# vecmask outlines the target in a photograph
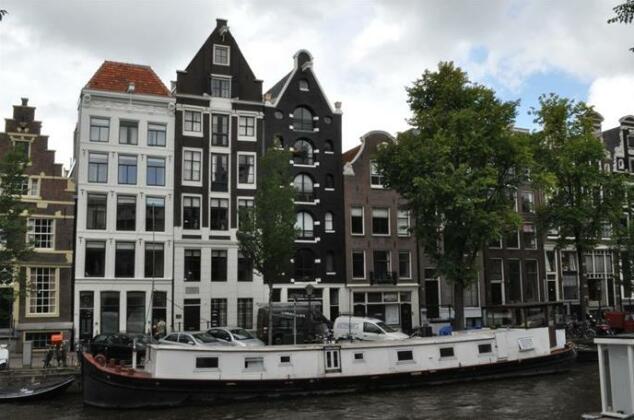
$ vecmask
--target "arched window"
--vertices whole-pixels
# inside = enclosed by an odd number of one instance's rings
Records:
[[[310,213],[302,211],[297,213],[296,218],[296,222],[295,227],[297,234],[299,238],[314,238],[314,223],[312,215]]]
[[[334,217],[332,212],[326,212],[325,215],[325,231],[329,232],[333,232],[334,230]]]
[[[336,272],[335,267],[335,259],[334,254],[332,251],[328,251],[326,255],[326,259],[325,264],[327,274],[328,273],[332,273]]]
[[[294,179],[294,187],[296,191],[296,200],[306,202],[314,200],[314,186],[313,179],[309,175],[305,174],[297,174]]]
[[[309,85],[307,80],[305,79],[300,79],[298,83],[300,92],[301,91],[309,91]]]
[[[294,258],[295,272],[295,277],[294,275],[296,281],[309,281],[313,280],[314,276],[314,257],[313,253],[309,250],[305,249],[299,249]]]
[[[325,178],[325,188],[335,188],[334,178],[332,174],[327,174]]]
[[[313,123],[313,117],[312,112],[308,109],[304,107],[297,107],[293,113],[293,128],[296,130],[313,131],[314,124]]]
[[[327,152],[333,152],[334,150],[333,142],[330,140],[326,140],[324,144],[324,150]]]
[[[300,139],[295,142],[293,147],[294,149],[293,155],[294,157],[294,162],[297,164],[303,164],[312,165],[314,162],[314,157],[313,146],[308,140],[304,139]]]

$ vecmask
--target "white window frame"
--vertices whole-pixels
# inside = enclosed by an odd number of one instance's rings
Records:
[[[213,44],[213,48],[212,63],[215,65],[226,66],[230,66],[231,58],[231,47],[227,45],[215,44]],[[216,50],[218,50],[219,49],[226,49],[227,53],[227,62],[225,63],[221,63],[216,61]]]
[[[351,236],[365,236],[365,213],[364,206],[351,206],[350,215],[350,232]],[[362,232],[360,233],[356,233],[352,231],[352,216],[353,218],[352,210],[356,208],[360,208],[361,210],[361,218]]]
[[[215,100],[222,100],[227,101],[231,99],[232,97],[232,87],[231,82],[233,78],[232,76],[224,74],[211,74],[210,77],[210,91],[209,93],[211,98]],[[213,79],[223,79],[229,82],[229,95],[228,97],[218,96],[213,96]]]
[[[334,225],[334,213],[330,211],[328,211],[324,213],[324,231],[327,233],[333,233],[335,232]],[[328,229],[328,224],[329,224],[327,216],[330,215],[331,217],[330,221],[331,229]]]
[[[383,237],[387,237],[391,236],[391,209],[388,207],[372,207],[371,209],[372,227],[372,231],[371,235],[374,236]],[[387,210],[387,217],[388,225],[387,223],[388,231],[386,234],[384,233],[374,233],[373,227],[374,211],[375,210]]]
[[[398,278],[401,279],[412,279],[412,254],[410,250],[403,249],[399,249],[398,252],[398,267],[399,269],[398,274]],[[401,253],[407,253],[408,255],[408,260],[409,266],[408,270],[409,274],[407,277],[401,277],[400,268],[400,257]]]
[[[223,196],[209,196],[209,217],[208,224],[210,231],[219,232],[228,232],[231,228],[231,201],[229,197]],[[219,202],[226,201],[227,206],[225,207],[227,211],[227,229],[223,230],[217,229],[212,229],[211,224],[211,208],[212,208],[211,204],[213,200],[218,200]],[[214,208],[223,208],[222,206]]]
[[[376,172],[376,176],[379,176],[384,182],[384,176],[378,173],[379,172],[374,169],[378,167],[375,160],[370,160],[370,185],[372,189],[384,189],[384,185],[382,184],[375,184],[372,182],[372,178]]]
[[[164,122],[158,122],[148,121],[146,127],[147,127],[146,132],[146,145],[149,147],[153,147],[166,148],[168,140],[167,138],[168,134],[167,124]],[[150,145],[149,140],[149,135],[150,131],[161,132],[161,130],[156,130],[155,127],[162,127],[165,135],[165,143],[162,145],[156,144]],[[152,126],[152,129],[149,128]]]
[[[253,196],[237,196],[236,199],[236,227],[239,228],[239,217],[240,209],[242,208],[239,204],[241,199],[242,200],[251,201],[254,205],[246,208],[255,208],[255,197]]]
[[[183,193],[181,196],[180,205],[181,209],[180,218],[180,227],[183,233],[196,232],[202,230],[204,213],[202,207],[204,203],[202,194]],[[199,229],[184,229],[184,198],[199,198]]]
[[[249,141],[253,142],[257,141],[257,133],[258,119],[257,115],[253,114],[238,114],[238,141]],[[240,133],[241,120],[245,119],[249,119],[253,119],[253,134],[252,136]]]
[[[410,237],[411,235],[410,228],[411,230],[411,214],[410,210],[402,209],[398,209],[397,212],[397,236],[402,237]],[[402,212],[406,214],[407,218],[407,232],[403,233],[400,232],[400,228],[399,221],[400,220],[405,218],[400,216]]]
[[[257,152],[238,152],[236,159],[237,166],[236,170],[237,180],[237,189],[256,189],[257,183]],[[253,183],[240,183],[239,173],[240,155],[253,156],[253,162],[254,178]]]
[[[202,109],[189,107],[184,107],[181,112],[182,116],[182,129],[183,135],[195,137],[203,137],[204,125],[204,113]],[[192,112],[200,114],[200,131],[192,131],[186,130],[185,125],[185,116],[187,112]]]
[[[43,233],[50,237],[49,242],[50,240],[51,247],[38,247],[34,245],[34,250],[54,250],[55,248],[56,225],[55,221],[56,219],[49,217],[29,217],[27,220],[27,224],[26,241],[30,242],[31,236],[35,237],[36,233],[34,232],[36,220],[51,220],[51,233]],[[31,221],[33,221],[33,228],[31,228]],[[42,233],[38,234],[42,235]]]
[[[359,280],[366,279],[367,275],[366,258],[366,251],[364,250],[358,250],[353,249],[351,252],[351,278],[354,279]],[[355,254],[356,253],[361,253],[363,256],[363,277],[355,277],[354,274],[354,261],[353,254]]]
[[[181,172],[180,176],[182,185],[191,186],[203,186],[204,161],[203,154],[203,149],[195,148],[189,148],[185,147],[182,149],[181,164]],[[190,180],[186,180],[184,175],[185,173],[185,160],[186,152],[195,152],[199,153],[200,157],[200,169],[199,180],[197,181]]]
[[[88,129],[88,141],[94,143],[109,143],[110,138],[111,118],[109,117],[94,115],[90,115],[88,119],[89,126]],[[96,140],[92,138],[92,134],[93,120],[106,120],[108,123],[107,127],[108,135],[106,140]],[[105,127],[103,126],[95,125],[95,127]]]
[[[27,279],[34,285],[36,284],[30,279],[37,269],[48,269],[53,271],[53,283],[54,287],[53,294],[54,301],[53,310],[48,312],[33,312],[31,308],[32,307],[31,302],[34,296],[30,290],[28,291],[25,312],[25,316],[30,318],[59,316],[59,298],[60,294],[59,285],[59,269],[55,267],[36,266],[38,267],[27,267]]]
[[[502,300],[501,303],[502,305],[506,303],[505,290],[505,266],[503,258],[489,258],[489,260],[494,260],[500,264],[501,279],[489,280],[489,284],[501,284],[501,296]],[[520,274],[521,272],[521,265],[520,267]],[[520,288],[521,286],[521,279],[520,281]],[[486,261],[485,264],[486,266]]]

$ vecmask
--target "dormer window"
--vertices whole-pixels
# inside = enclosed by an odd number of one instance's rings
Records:
[[[309,91],[309,85],[307,80],[303,79],[299,80],[299,90],[302,91]]]
[[[230,47],[222,45],[213,45],[213,64],[218,65],[229,66],[230,62]]]

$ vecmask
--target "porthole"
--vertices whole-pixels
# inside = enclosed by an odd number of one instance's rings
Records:
[[[331,124],[332,122],[332,118],[328,116],[327,116],[323,118],[324,123],[327,124]]]
[[[275,111],[274,115],[276,119],[280,120],[283,119],[283,113],[280,111]]]

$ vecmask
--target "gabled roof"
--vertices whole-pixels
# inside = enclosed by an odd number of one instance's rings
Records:
[[[104,62],[85,86],[86,89],[90,89],[114,92],[166,96],[170,96],[170,92],[150,66],[110,61],[104,61]],[[134,83],[134,92],[129,92],[130,83]]]
[[[605,131],[601,134],[603,142],[607,149],[612,153],[614,153],[615,149],[619,146],[620,142],[620,135],[621,127],[617,127]]]
[[[287,74],[267,91],[264,96],[266,97],[270,97],[270,101],[273,102],[275,101],[282,91],[287,81],[291,76],[294,72],[294,69]]]
[[[342,162],[345,163],[352,161],[357,154],[361,146],[362,145],[358,145],[353,148],[347,151],[342,154]]]

